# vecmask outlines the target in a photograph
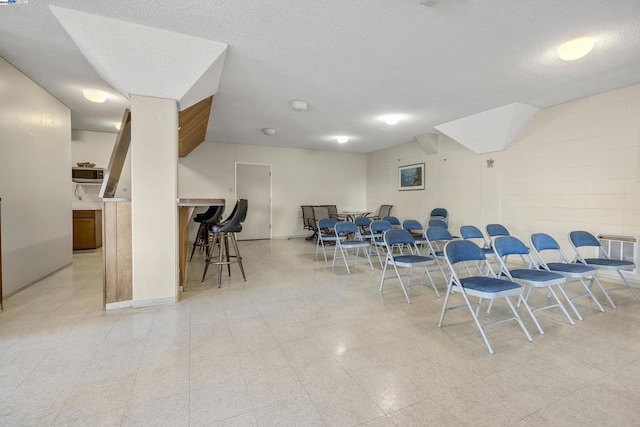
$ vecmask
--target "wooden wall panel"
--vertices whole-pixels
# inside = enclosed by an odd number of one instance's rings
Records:
[[[103,206],[104,242],[103,252],[104,260],[104,304],[126,301],[132,300],[132,262],[131,201],[118,201],[116,202],[105,202]]]
[[[204,141],[206,135],[208,122],[213,99],[213,95],[184,110],[179,113],[179,157],[185,157],[199,145]]]

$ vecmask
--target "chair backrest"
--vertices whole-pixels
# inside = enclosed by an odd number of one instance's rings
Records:
[[[355,218],[355,225],[359,227],[369,227],[372,221],[370,218],[360,216]]]
[[[207,225],[212,225],[218,223],[221,217],[224,212],[225,206],[219,206],[215,207],[217,208],[216,210],[210,218],[206,220]]]
[[[335,205],[326,205],[328,211],[329,217],[336,218],[337,216],[337,206]]]
[[[504,257],[510,255],[528,255],[529,251],[525,244],[517,238],[513,236],[500,236],[495,239],[493,246],[495,251],[499,257]]]
[[[207,210],[203,213],[199,216],[205,221],[207,221],[219,211],[220,206],[215,205],[217,206],[209,206]],[[224,205],[223,208],[224,210]]]
[[[452,236],[448,230],[448,229],[441,227],[429,227],[425,233],[425,237],[431,242],[444,241],[448,241],[453,240]]]
[[[467,240],[452,240],[446,244],[444,250],[445,256],[449,264],[453,265],[459,262],[470,261],[480,261],[487,260],[483,252],[478,245],[476,245],[473,241]]]
[[[224,225],[220,228],[219,232],[238,232],[242,230],[241,224],[246,218],[248,207],[248,199],[239,199],[236,204],[235,211]]]
[[[410,232],[413,231],[418,231],[422,232],[422,226],[419,221],[410,219],[403,221],[402,226],[402,228]]]
[[[600,247],[601,245],[599,241],[595,236],[590,233],[586,231],[573,231],[569,233],[569,238],[572,244],[575,248],[582,247]]]
[[[312,207],[313,208],[314,218],[317,222],[318,221],[323,218],[328,218],[330,217],[328,207],[326,206],[317,205]]]
[[[326,217],[318,220],[318,228],[322,230],[323,229],[333,229],[338,221],[333,218],[331,218]]]
[[[386,216],[389,216],[393,205],[381,205],[379,209],[378,214],[376,215],[378,218],[382,218]]]
[[[352,233],[356,234],[360,234],[358,228],[356,224],[350,221],[341,221],[336,223],[334,227],[336,236],[344,235]]]
[[[430,219],[442,219],[446,221],[448,221],[448,213],[447,209],[443,208],[435,208],[431,211],[430,215]]]
[[[307,227],[311,227],[315,228],[315,223],[313,211],[313,207],[310,205],[301,205],[302,213],[303,225]]]
[[[415,241],[414,237],[407,231],[403,229],[390,229],[384,233],[384,239],[386,246],[391,247],[397,245],[414,245]]]
[[[482,232],[479,228],[472,225],[466,225],[460,227],[460,231],[462,239],[483,239],[484,241],[484,236]]]
[[[372,221],[370,225],[370,230],[374,233],[384,232],[393,228],[391,224],[387,221],[383,220],[380,220],[376,221]]]
[[[229,222],[234,216],[237,211],[239,204],[240,200],[237,200],[232,211],[228,217],[223,221],[221,222],[225,223]]]
[[[502,236],[509,236],[510,234],[508,230],[503,225],[499,224],[488,224],[486,227],[487,234],[491,237]]]
[[[530,240],[531,244],[536,251],[540,252],[544,250],[560,250],[560,247],[556,240],[551,236],[545,233],[535,233],[531,235]]]
[[[389,222],[392,226],[396,225],[399,226],[400,224],[400,222],[398,218],[393,216],[386,216],[381,219],[384,221],[385,221]]]
[[[442,228],[448,228],[448,225],[444,220],[440,219],[430,219],[428,222],[428,227],[431,228],[437,227]]]

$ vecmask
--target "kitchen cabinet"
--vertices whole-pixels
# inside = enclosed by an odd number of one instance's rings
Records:
[[[73,250],[96,249],[102,246],[102,210],[73,210]]]

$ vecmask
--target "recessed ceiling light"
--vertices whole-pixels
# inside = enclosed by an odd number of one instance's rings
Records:
[[[265,135],[270,136],[272,136],[276,134],[276,130],[272,128],[263,128],[262,131]]]
[[[387,125],[397,125],[400,119],[398,115],[389,115],[384,117],[384,120]]]
[[[117,130],[120,130],[121,128],[121,122],[115,122],[114,125]]]
[[[349,137],[345,136],[337,136],[336,138],[337,142],[343,144],[348,142],[349,141]]]
[[[293,100],[289,102],[291,108],[296,111],[306,111],[308,107],[308,103],[306,101],[302,100]]]
[[[585,36],[586,37],[581,37],[570,40],[560,45],[557,50],[557,53],[560,58],[567,61],[575,60],[581,58],[590,53],[594,46],[595,41],[594,41],[593,37]]]
[[[107,94],[103,91],[95,89],[84,89],[83,92],[84,97],[88,100],[92,102],[98,103],[102,103],[106,101],[107,97]]]

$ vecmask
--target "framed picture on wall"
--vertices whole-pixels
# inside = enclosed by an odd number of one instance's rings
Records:
[[[424,190],[425,186],[425,173],[424,171],[425,163],[421,163],[417,164],[409,165],[399,167],[399,191],[410,190]]]

